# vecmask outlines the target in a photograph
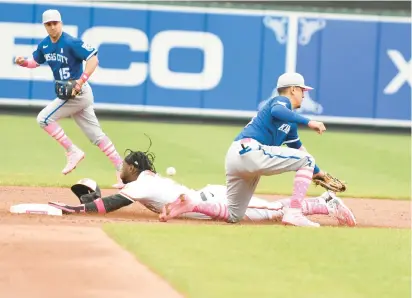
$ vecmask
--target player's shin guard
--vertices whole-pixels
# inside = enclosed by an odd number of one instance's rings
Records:
[[[214,219],[217,220],[223,220],[227,221],[229,217],[228,207],[227,205],[222,203],[208,202],[202,202],[194,207],[193,212],[197,212],[209,216]]]
[[[120,155],[118,153],[114,145],[111,141],[107,136],[104,136],[97,144],[97,145],[102,152],[107,156],[118,171],[120,171],[122,166],[122,159]]]
[[[63,129],[57,122],[53,122],[43,127],[44,130],[52,137],[57,141],[58,141],[60,145],[64,147],[66,151],[70,151],[70,150],[73,145],[72,141],[68,138]]]
[[[294,180],[294,187],[290,205],[291,208],[301,209],[302,207],[302,202],[304,199],[307,191],[309,187],[312,180],[313,172],[313,167],[309,167],[307,166],[302,168],[297,171]]]

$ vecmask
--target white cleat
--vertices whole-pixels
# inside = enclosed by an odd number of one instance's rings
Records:
[[[311,221],[306,217],[303,214],[301,209],[293,208],[286,208],[282,221],[283,224],[304,227],[320,227],[320,224]]]
[[[329,199],[325,200],[327,201],[327,207],[331,216],[337,219],[340,225],[346,225],[351,227],[356,226],[356,219],[353,213],[350,209],[350,208],[346,206],[342,200],[336,196],[336,194],[330,191],[328,193],[329,195]]]
[[[62,171],[63,174],[66,175],[74,170],[80,162],[81,161],[85,158],[85,153],[79,149],[77,148],[73,149],[73,150],[66,153],[67,159],[67,163],[65,167]]]

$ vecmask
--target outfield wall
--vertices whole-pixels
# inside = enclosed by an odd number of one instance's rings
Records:
[[[65,31],[79,37],[99,48],[100,66],[90,80],[94,90],[96,110],[208,116],[246,119],[254,115],[259,103],[272,95],[278,75],[286,71],[298,71],[304,75],[308,84],[316,88],[307,97],[299,112],[330,123],[406,127],[411,127],[411,19],[402,17],[250,10],[216,8],[97,3],[92,4],[37,1],[0,1],[0,31],[2,38],[0,61],[0,105],[41,107],[55,96],[51,72],[46,65],[31,71],[12,64],[16,55],[29,56],[45,33],[41,20],[42,11],[56,7],[62,14]]]

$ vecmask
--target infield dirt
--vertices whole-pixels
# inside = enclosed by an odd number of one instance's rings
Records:
[[[52,216],[38,215],[19,215],[8,212],[11,205],[22,203],[46,203],[50,201],[58,201],[70,204],[78,204],[78,200],[68,188],[13,187],[0,187],[0,297],[72,297],[102,298],[107,297],[182,297],[168,284],[137,261],[135,257],[123,250],[100,229],[102,224],[108,222],[130,222],[152,224],[165,224],[157,221],[157,215],[136,203],[105,216],[89,215]],[[374,199],[344,199],[345,203],[352,209],[357,218],[358,228],[376,227],[395,228],[411,228],[411,208],[410,201],[402,201]],[[323,225],[338,226],[333,219],[325,216],[310,217]],[[208,224],[223,224],[209,221],[185,220],[174,220],[167,223]],[[116,190],[102,190],[104,195],[115,194]],[[273,200],[274,196],[260,195],[260,197]]]

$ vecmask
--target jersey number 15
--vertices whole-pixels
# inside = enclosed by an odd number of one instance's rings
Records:
[[[63,68],[59,69],[59,72],[61,80],[66,80],[70,78],[70,71],[68,67]]]

